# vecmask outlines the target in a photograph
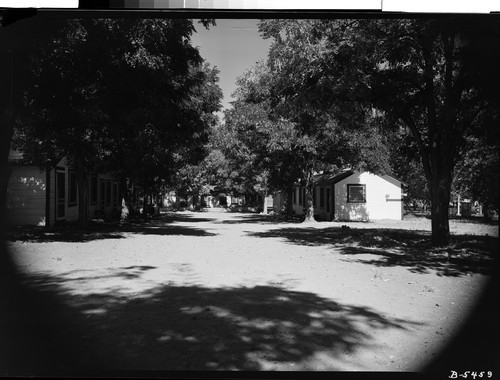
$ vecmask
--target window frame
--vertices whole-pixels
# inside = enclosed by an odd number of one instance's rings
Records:
[[[366,203],[366,184],[347,184],[347,203]],[[351,197],[351,188],[356,188],[362,187],[362,191],[363,199],[361,200],[356,200],[358,199],[352,200]]]

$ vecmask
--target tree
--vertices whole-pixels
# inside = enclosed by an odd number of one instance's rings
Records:
[[[297,136],[300,142],[300,152],[295,152],[302,160],[296,167],[300,174],[301,183],[306,189],[306,200],[307,206],[306,221],[313,220],[314,211],[312,194],[314,173],[325,168],[338,168],[346,166],[369,169],[375,172],[387,172],[389,168],[386,158],[387,152],[382,140],[371,131],[378,128],[378,116],[368,104],[352,102],[347,96],[351,85],[347,79],[335,85],[333,79],[320,75],[327,70],[336,71],[348,66],[346,62],[341,62],[335,67],[330,67],[334,62],[328,61],[329,47],[321,29],[329,23],[321,20],[263,20],[259,27],[264,38],[272,38],[268,61],[270,95],[272,112],[294,123]],[[368,141],[375,143],[369,146]]]
[[[237,167],[245,167],[245,164],[251,163],[245,177],[260,190],[262,197],[271,191],[284,189],[290,194],[294,186],[300,183],[307,188],[309,204],[305,221],[312,221],[314,213],[312,198],[313,176],[317,170],[336,169],[348,165],[362,167],[387,166],[381,158],[387,156],[383,151],[384,144],[378,136],[365,133],[370,128],[376,128],[376,118],[367,113],[364,125],[348,130],[342,130],[335,118],[328,114],[316,111],[312,108],[296,107],[282,99],[277,91],[282,78],[274,74],[268,62],[259,62],[237,80],[238,87],[234,95],[236,99],[232,104],[233,108],[226,112],[226,127],[229,133],[234,135],[236,157],[242,161]],[[291,211],[291,196],[287,207]]]
[[[36,18],[36,9],[0,9],[0,22],[2,26],[0,30],[0,53],[3,58],[0,62],[0,148],[1,155],[0,172],[0,222],[2,226],[5,221],[6,192],[11,170],[8,160],[12,137],[14,132],[15,119],[19,116],[22,105],[22,94],[25,88],[29,86],[28,75],[29,70],[27,64],[34,45],[38,40],[45,38],[53,31],[62,25],[59,20],[51,20]]]
[[[401,122],[399,128],[394,128],[394,126],[389,126],[381,131],[386,137],[388,142],[390,161],[390,165],[395,176],[406,184],[405,188],[406,192],[405,203],[416,206],[425,207],[425,211],[430,203],[430,195],[417,146],[413,137],[406,129]]]
[[[236,99],[232,104],[232,108],[225,112],[225,128],[227,136],[231,136],[226,152],[235,169],[233,173],[239,173],[240,192],[245,191],[257,194],[264,199],[270,192],[283,189],[290,190],[298,178],[297,172],[294,168],[297,157],[294,153],[294,146],[299,144],[293,124],[284,119],[273,117],[271,113],[269,95],[269,73],[264,63],[260,62],[237,79],[238,88],[233,95]]]
[[[276,90],[280,95],[281,103],[289,108],[305,109],[333,114],[343,127],[353,126],[353,121],[362,122],[363,109],[374,108],[395,125],[402,121],[416,143],[431,197],[432,241],[437,245],[446,245],[449,240],[448,208],[453,172],[462,138],[466,131],[478,126],[479,115],[490,112],[495,106],[493,86],[485,82],[487,77],[498,82],[499,74],[493,68],[499,61],[498,47],[499,25],[494,18],[475,18],[472,22],[460,18],[418,19],[350,20],[268,20],[261,22],[260,28],[265,38],[274,38],[269,58],[277,80]],[[481,62],[474,58],[478,44],[486,49],[480,50]]]
[[[218,84],[218,70],[198,60],[189,63],[189,67],[183,72],[169,71],[177,76],[169,79],[167,84],[160,78],[151,77],[150,82],[143,79],[137,79],[140,84],[141,92],[137,94],[137,86],[132,86],[130,96],[122,97],[107,96],[106,99],[118,99],[120,104],[115,103],[109,106],[113,122],[112,135],[108,142],[107,149],[110,154],[108,158],[109,170],[122,179],[122,190],[125,195],[127,208],[129,202],[128,189],[125,184],[131,181],[141,186],[147,194],[160,192],[163,188],[172,186],[178,179],[178,173],[185,166],[196,165],[206,154],[206,144],[208,140],[210,128],[214,126],[217,120],[215,113],[220,107],[222,93]],[[147,210],[146,203],[142,210]],[[115,91],[122,90],[118,86]]]
[[[500,192],[500,183],[499,178],[500,174],[499,139],[499,132],[498,128],[500,114],[498,112],[493,113],[491,119],[484,121],[485,128],[472,130],[470,134],[465,137],[465,142],[461,148],[460,157],[457,163],[454,177],[452,190],[458,194],[470,197],[483,205],[486,216],[488,211],[494,211],[499,212],[500,204],[499,196]]]
[[[31,60],[31,86],[25,95],[25,114],[21,118],[15,141],[15,147],[23,151],[25,160],[51,170],[63,156],[68,158],[74,166],[78,185],[79,214],[82,228],[87,227],[87,172],[92,166],[94,157],[98,156],[100,129],[104,116],[99,108],[100,79],[104,73],[99,68],[105,68],[106,64],[103,60],[103,43],[96,42],[95,46],[90,46],[87,42],[89,32],[80,21],[72,20],[56,32],[48,45],[38,47]]]
[[[216,84],[217,72],[203,65],[198,50],[190,45],[189,39],[194,29],[191,20],[179,19],[74,19],[69,21],[48,42],[44,42],[33,55],[33,87],[26,92],[27,117],[23,119],[17,141],[32,161],[52,166],[63,156],[69,157],[74,164],[78,180],[80,222],[82,229],[87,227],[87,173],[98,168],[113,172],[121,177],[123,185],[127,178],[141,185],[147,194],[172,173],[181,161],[199,159],[207,134],[207,129],[214,117],[213,113],[219,108],[220,90]]]

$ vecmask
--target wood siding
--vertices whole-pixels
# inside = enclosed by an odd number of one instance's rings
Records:
[[[62,159],[58,164],[49,174],[49,186],[47,186],[47,178],[46,171],[34,166],[13,166],[7,189],[6,210],[7,222],[11,225],[32,225],[45,226],[48,221],[51,226],[56,222],[77,222],[79,217],[78,198],[77,192],[77,202],[69,203],[69,169],[67,159]],[[117,181],[109,174],[97,174],[98,186],[103,180],[109,187],[109,192],[106,188],[106,199],[102,203],[99,187],[98,191],[98,201],[95,205],[90,203],[91,187],[91,174],[88,178],[89,210],[89,218],[108,216],[118,212],[121,208],[121,200]],[[64,210],[64,217],[58,217],[56,208],[57,172],[64,173],[64,187],[65,191]],[[46,217],[48,211],[50,217]]]

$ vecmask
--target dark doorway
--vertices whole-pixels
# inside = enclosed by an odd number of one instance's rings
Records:
[[[56,219],[65,219],[66,196],[66,185],[65,180],[66,178],[65,171],[56,171]]]
[[[225,194],[221,193],[220,195],[219,193],[219,205],[222,206],[227,206],[227,198]]]

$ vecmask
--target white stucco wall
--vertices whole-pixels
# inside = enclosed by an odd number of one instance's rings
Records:
[[[363,173],[355,173],[335,184],[335,193],[334,197],[335,205],[335,219],[340,220],[370,220],[385,219],[402,220],[402,201],[401,186],[400,182],[388,176],[380,176],[372,174],[368,172]],[[351,203],[347,202],[347,184],[362,184],[366,185],[366,203]]]

